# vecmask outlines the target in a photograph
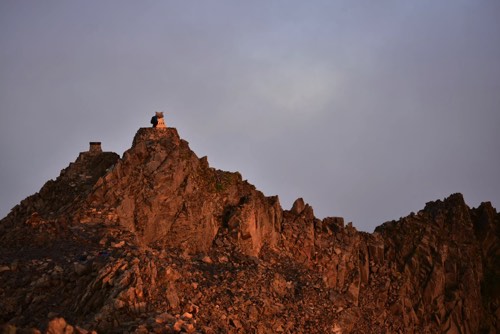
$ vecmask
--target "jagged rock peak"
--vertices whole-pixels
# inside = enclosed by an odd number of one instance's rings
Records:
[[[74,213],[77,209],[85,200],[88,195],[92,190],[96,182],[110,170],[119,160],[119,155],[113,152],[106,152],[102,151],[100,142],[90,142],[90,147],[88,151],[80,152],[76,160],[63,169],[55,180],[49,180],[43,186],[40,191],[26,198],[13,208],[9,214],[0,225],[0,231],[17,222],[24,223],[32,216],[44,220],[65,220]],[[6,232],[3,239],[5,243],[9,243],[13,240],[7,237]]]
[[[425,206],[424,211],[431,213],[438,213],[452,207],[463,209],[468,209],[467,205],[462,194],[460,193],[454,193],[449,196],[443,200],[439,200],[427,202]]]
[[[290,211],[296,214],[300,214],[301,213],[305,210],[306,206],[305,202],[304,202],[303,198],[299,198],[295,200]]]
[[[125,152],[123,157],[107,175],[97,182],[84,210],[77,217],[77,221],[92,224],[99,223],[119,225],[135,234],[141,243],[148,246],[181,248],[194,253],[208,250],[221,229],[229,228],[233,230],[234,242],[248,254],[258,255],[264,245],[272,246],[276,244],[280,227],[282,210],[277,197],[266,197],[247,182],[243,181],[239,173],[226,172],[210,168],[206,158],[199,159],[189,147],[188,142],[181,139],[175,128],[140,128],[136,134],[131,148]]]

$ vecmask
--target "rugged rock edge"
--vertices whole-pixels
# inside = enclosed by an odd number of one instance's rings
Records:
[[[122,157],[110,152],[84,152],[53,181],[47,182],[38,193],[25,199],[0,221],[0,320],[4,331],[63,333],[68,332],[145,333],[497,333],[500,328],[499,257],[500,216],[489,202],[470,210],[459,193],[428,204],[422,210],[405,218],[380,225],[373,234],[359,232],[349,223],[346,227],[341,217],[317,219],[309,205],[299,198],[290,210],[282,210],[278,197],[266,197],[237,173],[224,172],[210,167],[206,158],[198,158],[174,128],[158,129],[143,128],[138,131],[131,147]]]

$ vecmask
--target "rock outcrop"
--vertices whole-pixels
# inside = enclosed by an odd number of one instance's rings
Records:
[[[128,150],[114,168],[96,183],[93,191],[88,198],[85,208],[75,218],[75,223],[82,222],[88,224],[102,223],[107,224],[115,223],[137,235],[137,240],[141,245],[165,248],[181,248],[189,253],[205,252],[209,250],[220,228],[225,227],[230,229],[235,241],[245,254],[257,256],[264,244],[275,246],[279,237],[281,218],[281,209],[277,197],[266,197],[247,182],[243,181],[239,173],[230,173],[210,168],[206,157],[199,159],[190,149],[187,142],[179,138],[176,130],[172,128],[157,129],[153,128],[141,128],[134,139],[132,148]]]
[[[283,210],[277,196],[266,197],[238,174],[210,168],[207,158],[198,158],[174,128],[143,128],[138,131],[131,147],[123,156],[94,149],[83,153],[54,181],[50,181],[36,194],[25,199],[0,222],[0,323],[4,332],[91,333],[345,333],[497,333],[500,329],[500,216],[489,202],[470,210],[459,193],[428,204],[416,214],[381,225],[371,234],[358,231],[339,217],[316,219],[312,207],[299,198],[290,210]]]

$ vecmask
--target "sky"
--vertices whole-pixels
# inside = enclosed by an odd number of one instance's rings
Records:
[[[103,149],[121,154],[130,147],[137,129],[148,126],[154,111],[164,111],[167,126],[175,127],[199,157],[207,156],[211,167],[238,172],[267,196],[278,195],[284,209],[289,209],[295,199],[301,197],[313,207],[316,217],[342,216],[359,230],[370,232],[378,225],[422,209],[426,203],[460,192],[472,208],[487,200],[500,209],[500,2],[496,0],[457,0],[305,1],[285,0],[137,1],[117,0],[53,1],[1,0],[0,13],[0,218],[26,197],[38,191],[47,180],[56,178],[93,141],[101,141]]]

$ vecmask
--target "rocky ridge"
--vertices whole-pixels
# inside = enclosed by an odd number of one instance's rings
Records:
[[[316,219],[312,207],[298,198],[290,210],[283,210],[277,196],[267,197],[236,173],[221,171],[209,166],[207,158],[198,158],[174,128],[159,129],[143,128],[137,132],[131,148],[120,157],[110,152],[84,152],[53,181],[49,181],[38,193],[25,199],[0,221],[0,323],[4,332],[91,333],[261,333],[497,333],[500,328],[500,248],[500,216],[488,202],[475,209],[468,208],[460,193],[428,204],[418,213],[381,225],[371,234],[358,231],[339,217]]]

